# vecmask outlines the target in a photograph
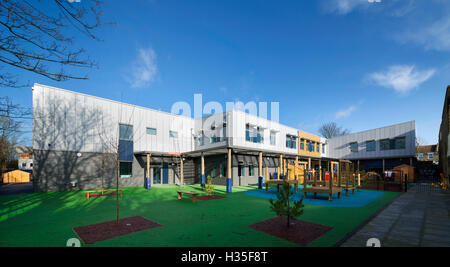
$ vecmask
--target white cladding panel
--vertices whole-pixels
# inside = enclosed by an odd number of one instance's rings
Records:
[[[415,155],[415,121],[408,122],[385,127],[370,130],[333,138],[328,140],[328,145],[329,151],[328,156],[333,158],[350,159],[380,158],[399,157],[409,157]],[[397,137],[402,137],[405,136],[405,149],[400,149],[380,150],[380,140],[387,139],[393,139]],[[366,141],[370,141],[375,139],[375,151],[367,151],[366,146]],[[350,144],[355,142],[358,142],[358,152],[350,152]]]
[[[114,144],[117,139],[119,128],[119,123],[133,125],[134,151],[185,152],[192,150],[192,130],[194,126],[193,119],[113,101],[51,87],[36,84],[33,88],[33,110],[34,114],[33,123],[33,148],[69,151],[92,152],[101,152],[105,150],[105,144]],[[147,127],[157,128],[157,135],[151,135],[145,131]],[[169,131],[178,132],[178,137],[169,137]]]

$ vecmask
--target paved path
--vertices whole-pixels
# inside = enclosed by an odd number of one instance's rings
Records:
[[[381,247],[413,247],[417,246],[428,247],[441,246],[450,247],[450,192],[425,186],[418,186],[416,185],[407,192],[396,199],[386,208],[361,229],[340,246],[347,247],[359,247],[366,246],[366,243],[369,238],[378,238],[381,242]]]
[[[0,195],[20,194],[23,193],[29,193],[33,192],[33,187],[32,182],[28,182],[30,183],[12,183],[4,184],[0,185]]]

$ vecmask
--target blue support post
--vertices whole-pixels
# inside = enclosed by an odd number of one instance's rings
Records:
[[[261,176],[259,176],[258,183],[258,189],[263,189],[263,177]]]
[[[232,180],[231,178],[227,178],[226,181],[226,192],[228,193],[232,193]]]
[[[201,186],[204,187],[206,182],[206,179],[205,174],[202,174],[201,177]]]

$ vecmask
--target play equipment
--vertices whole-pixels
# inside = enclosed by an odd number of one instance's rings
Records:
[[[281,190],[280,189],[280,185],[282,185],[285,183],[287,183],[291,185],[294,185],[294,192],[297,192],[298,188],[299,181],[297,180],[269,180],[264,182],[266,190],[267,193],[268,191],[269,184],[272,184],[277,185],[277,191]]]
[[[353,172],[354,166],[352,162],[348,160],[340,160],[339,165],[340,170],[338,174],[339,176],[338,182],[338,186],[344,189],[345,191],[346,196],[351,189],[352,193],[354,193],[357,188],[359,192],[359,189],[357,179],[358,175]]]
[[[328,194],[329,198],[327,200],[332,201],[334,194],[337,194],[339,199],[341,195],[342,188],[338,186],[334,186],[334,179],[335,174],[333,174],[333,168],[334,162],[330,162],[328,169],[329,171],[324,173],[325,180],[318,183],[317,179],[317,175],[315,175],[315,171],[311,170],[307,170],[308,176],[312,177],[311,181],[308,184],[308,177],[305,177],[303,185],[303,193],[305,198],[307,197],[307,193],[314,193],[314,197],[316,197],[318,193],[321,194]],[[331,169],[331,173],[329,172]]]

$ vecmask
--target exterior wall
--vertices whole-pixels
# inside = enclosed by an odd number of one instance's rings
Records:
[[[303,156],[317,157],[321,157],[321,152],[323,143],[321,142],[321,138],[318,136],[313,135],[302,131],[298,131],[299,141],[298,149],[298,153]],[[308,151],[307,148],[307,141],[310,141],[314,143],[314,147],[313,152]],[[316,145],[319,144],[319,152],[317,152],[317,148]],[[303,143],[303,149],[301,149],[301,143]]]
[[[446,96],[445,96],[441,122],[439,134],[439,164],[442,172],[444,176],[447,180],[447,184],[449,184],[450,172],[449,165],[450,167],[450,155],[449,146],[450,137],[449,133],[450,117],[449,109],[450,101],[450,86],[448,86],[446,92]]]
[[[239,111],[234,110],[229,112],[228,113],[228,132],[230,137],[230,146],[244,148],[259,151],[275,151],[281,153],[297,154],[298,149],[298,138],[297,141],[296,148],[286,148],[286,135],[290,135],[298,137],[298,130],[275,122]],[[255,143],[246,140],[246,125],[248,124],[264,129],[263,135],[264,139],[264,143]],[[276,132],[275,146],[270,144],[270,132],[272,131]]]
[[[118,102],[43,85],[35,84],[33,88],[33,149],[64,151],[89,152],[111,152],[109,146],[106,149],[104,143],[115,143],[110,140],[118,140],[118,129],[119,123],[133,125],[133,139],[135,151],[184,152],[193,151],[193,145],[192,132],[194,128],[194,120],[189,118]],[[151,135],[146,133],[146,127],[157,128],[157,135]],[[169,137],[169,131],[178,131],[178,138]]]
[[[21,170],[31,171],[33,168],[33,159],[31,158],[19,158],[18,161],[18,169]]]
[[[415,156],[415,121],[412,121],[389,126],[370,130],[337,137],[328,140],[329,157],[343,159],[360,159],[383,158],[390,158],[413,157]],[[393,138],[405,136],[405,149],[385,150],[380,150],[380,140]],[[375,140],[376,142],[375,151],[366,151],[366,142],[371,140]],[[357,142],[358,144],[358,152],[350,152],[350,143]]]

